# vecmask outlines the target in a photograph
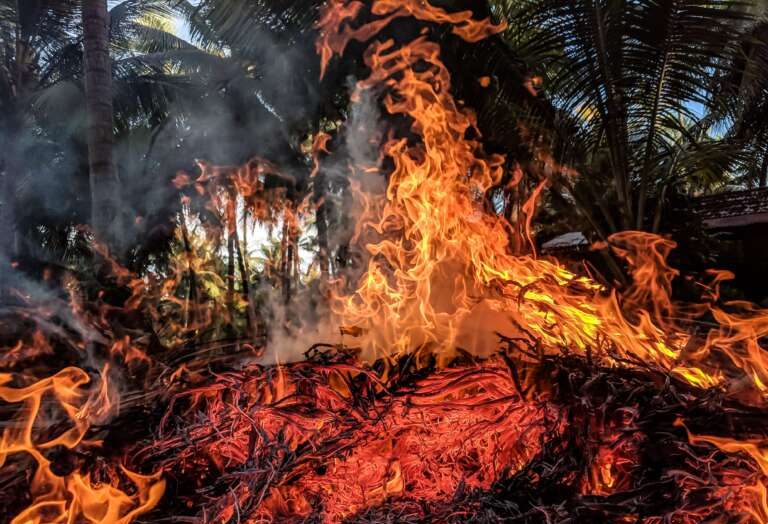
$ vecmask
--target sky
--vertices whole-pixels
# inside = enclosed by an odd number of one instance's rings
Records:
[[[175,31],[176,35],[185,40],[190,41],[189,27],[183,19],[182,17],[178,16],[174,16],[174,23]]]
[[[189,41],[190,39],[189,29],[186,23],[181,16],[174,15],[173,19],[174,29],[175,34],[185,40]],[[108,0],[107,3],[109,9],[111,9],[125,1],[126,0]],[[199,3],[199,0],[189,0],[189,3],[196,5]]]

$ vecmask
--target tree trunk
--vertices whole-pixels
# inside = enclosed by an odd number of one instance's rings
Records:
[[[227,329],[229,336],[235,336],[235,302],[235,238],[236,224],[234,224],[235,210],[235,204],[231,194],[226,205],[227,205],[225,222],[227,238],[227,283],[226,304],[229,316]]]
[[[0,303],[10,294],[10,268],[16,253],[15,210],[14,202],[15,184],[14,178],[17,174],[12,172],[7,161],[0,154],[0,239],[4,239],[0,243]]]
[[[191,324],[196,332],[197,330],[197,312],[199,305],[197,277],[193,265],[193,258],[194,256],[189,238],[189,233],[186,224],[186,218],[182,212],[180,220],[184,250],[187,261],[187,266],[189,285],[184,312],[184,320],[185,336],[188,332],[188,330]]]
[[[317,173],[314,183],[314,196],[317,207],[316,212],[316,220],[317,236],[319,251],[318,256],[322,282],[327,284],[329,276],[329,251],[328,234],[327,211],[325,198],[326,196],[326,186],[325,175],[322,173]]]
[[[16,15],[15,28],[15,48],[13,56],[14,69],[5,73],[2,88],[11,95],[9,109],[0,118],[3,125],[0,129],[0,136],[4,137],[5,142],[0,150],[0,241],[0,261],[5,267],[0,268],[0,299],[8,290],[8,266],[20,256],[22,244],[16,225],[17,221],[16,217],[17,207],[16,199],[17,181],[22,174],[19,144],[24,119],[21,100],[27,96],[27,86],[34,56],[30,49],[28,35],[23,34],[20,19],[21,13],[20,6],[17,0],[15,8]]]
[[[227,285],[226,298],[226,305],[229,317],[227,326],[230,335],[234,335],[235,309],[235,250],[234,235],[229,231],[227,239],[227,266],[226,281]]]
[[[258,347],[256,343],[259,341],[263,333],[264,324],[260,312],[256,309],[255,294],[250,282],[250,266],[249,262],[247,226],[248,213],[244,211],[242,219],[242,235],[239,237],[238,252],[240,259],[240,267],[242,279],[243,294],[246,301],[248,318],[248,330],[254,342],[254,347]]]
[[[244,248],[240,241],[237,228],[237,223],[233,224],[232,233],[234,240],[236,254],[237,258],[238,270],[240,274],[241,284],[241,294],[246,306],[246,329],[249,335],[253,337],[253,330],[255,325],[254,310],[251,303],[249,277],[249,272],[247,268],[247,264],[245,259]]]
[[[15,255],[15,233],[14,229],[15,221],[14,202],[15,186],[13,178],[17,174],[12,172],[10,166],[10,162],[0,156],[0,189],[3,193],[0,193],[0,238],[4,239],[0,246],[0,263],[4,264],[8,264]],[[4,272],[4,267],[0,272],[0,277]],[[4,260],[6,256],[8,260]]]
[[[759,182],[759,187],[763,188],[768,187],[768,152],[764,153],[763,161],[761,165],[761,171],[760,169],[758,184]]]
[[[291,255],[292,255],[293,269],[293,288],[298,292],[300,280],[300,255],[298,242],[299,240],[298,235],[292,236],[292,243],[293,247]]]
[[[93,231],[97,238],[111,246],[119,248],[115,243],[119,241],[118,177],[113,155],[114,142],[111,63],[109,52],[109,17],[106,0],[82,0],[82,16],[84,47],[84,63],[86,106],[88,122],[87,136],[89,157],[89,169],[91,200],[91,219]]]
[[[293,247],[292,236],[286,219],[284,219],[281,243],[281,274],[283,297],[284,302],[286,305],[290,303],[292,278],[291,276],[293,265]]]
[[[342,213],[340,229],[344,234],[337,243],[338,247],[335,260],[337,268],[336,272],[340,272],[349,265],[350,259],[350,249],[349,245],[352,234],[353,227],[351,223],[350,213]],[[342,196],[341,209],[346,210],[351,210],[353,205],[353,198],[348,179],[342,187]]]

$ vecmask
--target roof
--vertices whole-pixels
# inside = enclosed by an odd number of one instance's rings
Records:
[[[542,244],[542,251],[552,251],[564,249],[572,249],[588,245],[588,241],[582,232],[570,232],[558,236]]]
[[[740,191],[736,191],[701,197],[697,201],[697,213],[701,216],[704,226],[711,229],[745,226],[755,224],[768,223],[768,188],[762,188]]]

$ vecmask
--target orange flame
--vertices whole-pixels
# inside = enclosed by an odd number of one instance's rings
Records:
[[[30,454],[38,465],[31,483],[33,503],[14,518],[11,524],[38,524],[84,522],[104,524],[129,524],[138,516],[152,509],[158,502],[164,490],[165,482],[159,478],[161,473],[146,476],[121,469],[135,487],[135,495],[129,495],[117,487],[93,482],[88,474],[74,472],[64,476],[57,475],[52,468],[53,464],[45,455],[45,451],[60,445],[70,450],[80,446],[99,444],[83,440],[92,423],[102,422],[109,415],[116,400],[109,387],[108,378],[109,368],[108,364],[102,371],[100,384],[89,392],[83,389],[90,381],[90,377],[81,369],[70,367],[28,386],[17,388],[8,386],[15,378],[9,374],[0,374],[0,399],[10,403],[23,403],[23,408],[18,410],[16,420],[4,430],[0,442],[0,468],[4,465],[10,456],[20,453]],[[40,441],[38,427],[47,424],[49,396],[56,400],[53,404],[69,423],[69,427],[56,436]]]
[[[675,243],[644,232],[624,232],[610,238],[612,248],[628,263],[634,282],[623,295],[607,290],[589,278],[575,275],[554,261],[510,254],[508,233],[513,228],[504,217],[486,213],[489,191],[502,180],[504,157],[484,154],[481,142],[466,136],[480,136],[474,114],[453,101],[449,72],[440,60],[440,47],[423,36],[400,47],[389,41],[371,43],[364,56],[371,75],[357,84],[353,100],[369,89],[384,89],[383,105],[390,114],[407,116],[419,141],[391,138],[382,149],[394,164],[385,196],[366,193],[352,181],[361,210],[354,239],[365,246],[368,256],[367,268],[351,293],[339,285],[333,299],[333,311],[347,332],[361,332],[360,343],[366,360],[427,348],[446,360],[458,345],[481,355],[488,352],[487,335],[497,331],[528,338],[549,353],[568,351],[594,356],[614,365],[650,365],[670,373],[696,387],[714,387],[723,383],[720,365],[706,357],[713,351],[723,352],[761,394],[768,383],[768,369],[759,340],[768,333],[768,312],[740,304],[731,304],[742,312],[732,314],[709,304],[685,308],[676,307],[671,298],[671,281],[677,274],[665,261]],[[364,42],[395,17],[409,15],[425,21],[454,24],[454,32],[472,41],[503,29],[486,21],[472,20],[468,13],[449,14],[424,2],[375,1],[370,8],[373,20],[351,29],[364,7],[358,2],[337,1],[328,6],[320,22],[321,35],[317,44],[324,66],[353,39]],[[720,325],[703,341],[694,341],[677,320],[693,320],[710,311]],[[548,182],[543,179],[524,207],[528,239],[536,199]]]
[[[321,29],[321,35],[315,44],[321,59],[321,78],[323,77],[329,62],[334,54],[341,55],[351,40],[366,41],[396,18],[411,16],[419,20],[452,25],[452,32],[470,42],[476,42],[484,39],[493,34],[503,31],[506,27],[505,23],[495,25],[486,21],[480,22],[472,19],[472,13],[468,11],[449,13],[426,2],[415,0],[378,0],[372,4],[370,13],[384,17],[354,29],[349,26],[349,22],[355,19],[365,7],[363,3],[356,0],[334,0],[326,6],[318,25]]]

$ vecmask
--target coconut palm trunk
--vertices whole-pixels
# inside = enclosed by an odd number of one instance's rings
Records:
[[[327,209],[325,200],[326,194],[326,182],[324,173],[319,173],[316,175],[314,192],[315,200],[318,205],[316,212],[316,218],[317,238],[319,250],[318,256],[322,281],[327,284],[329,276],[329,267],[330,263],[329,258],[328,226],[327,219]]]
[[[98,239],[114,247],[119,238],[118,216],[118,177],[113,155],[114,142],[111,63],[109,52],[109,15],[106,0],[82,0],[82,17],[84,44],[84,63],[86,106],[88,121],[87,135],[89,158],[89,174],[91,197],[91,219],[94,232]]]

